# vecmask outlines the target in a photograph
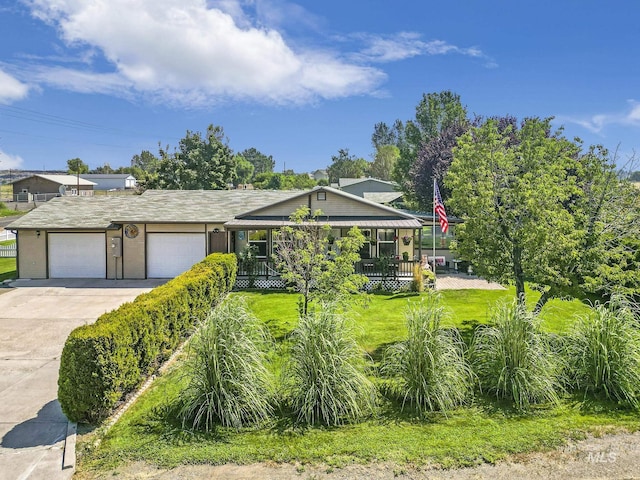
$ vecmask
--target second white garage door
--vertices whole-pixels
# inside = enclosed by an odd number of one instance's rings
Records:
[[[147,278],[172,278],[189,269],[194,264],[202,260],[206,255],[206,238],[204,234],[186,233],[151,233],[147,235]]]
[[[49,233],[48,240],[49,278],[106,278],[106,242],[104,233]]]

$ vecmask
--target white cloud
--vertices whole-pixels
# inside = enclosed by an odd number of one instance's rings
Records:
[[[633,100],[628,101],[629,106],[625,111],[614,113],[600,113],[585,117],[565,116],[558,116],[557,119],[562,122],[574,123],[579,125],[593,133],[601,133],[606,127],[615,125],[620,126],[625,126],[640,127],[640,102]]]
[[[382,63],[401,60],[422,55],[439,55],[456,54],[488,60],[486,66],[493,67],[498,66],[495,62],[487,57],[481,50],[476,47],[465,48],[456,46],[442,40],[423,41],[421,34],[414,32],[401,32],[393,35],[379,36],[368,34],[360,34],[356,36],[367,45],[359,54],[360,59]]]
[[[27,96],[29,89],[28,85],[24,84],[19,80],[0,69],[0,103],[10,103],[14,101],[21,100]]]
[[[38,81],[76,91],[114,93],[126,96],[138,92],[166,102],[194,104],[210,103],[226,99],[250,99],[270,103],[300,103],[322,98],[332,98],[373,93],[386,77],[379,69],[347,61],[328,52],[295,49],[274,29],[256,26],[243,9],[244,3],[232,0],[205,1],[200,0],[97,0],[26,0],[34,16],[56,27],[68,46],[99,50],[108,62],[107,71],[92,71],[55,67],[40,67],[35,71]]]
[[[0,149],[0,170],[17,169],[22,168],[24,161],[20,156],[8,154]]]

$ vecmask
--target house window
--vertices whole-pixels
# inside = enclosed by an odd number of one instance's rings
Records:
[[[377,229],[378,253],[378,257],[384,257],[382,256],[392,257],[396,255],[396,233],[395,229]]]
[[[450,249],[450,245],[455,237],[455,226],[450,224],[447,233],[443,233],[439,225],[436,225],[435,230],[435,245],[436,249],[441,249],[446,250]],[[434,243],[433,230],[433,226],[425,226],[422,230],[422,241],[421,245],[423,249],[429,249],[433,248]],[[416,237],[415,243],[417,246],[418,240]]]
[[[361,232],[365,238],[365,241],[359,252],[360,257],[364,260],[372,258],[372,252],[371,254],[372,246],[372,242],[376,241],[372,238],[372,234],[371,230],[365,229],[361,231]],[[347,235],[349,230],[345,229],[343,231],[343,236]]]
[[[322,191],[321,192],[317,192],[317,200],[320,201],[325,201],[326,199],[326,192]]]
[[[260,257],[267,257],[267,230],[249,230],[248,235],[249,245],[257,247],[257,255]]]

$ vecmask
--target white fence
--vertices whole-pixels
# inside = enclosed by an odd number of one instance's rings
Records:
[[[0,245],[0,258],[13,258],[17,257],[17,244],[15,243],[8,245]],[[6,230],[0,230],[0,241],[4,241],[15,240],[16,236],[13,232]]]
[[[16,234],[8,230],[1,230],[0,233],[0,241],[4,241],[16,239]]]
[[[15,244],[11,245],[3,245],[5,246],[0,245],[0,258],[13,258],[17,257],[17,246],[18,245]]]

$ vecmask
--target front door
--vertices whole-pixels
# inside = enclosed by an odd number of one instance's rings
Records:
[[[210,231],[209,234],[209,253],[227,253],[227,233],[223,231]]]

